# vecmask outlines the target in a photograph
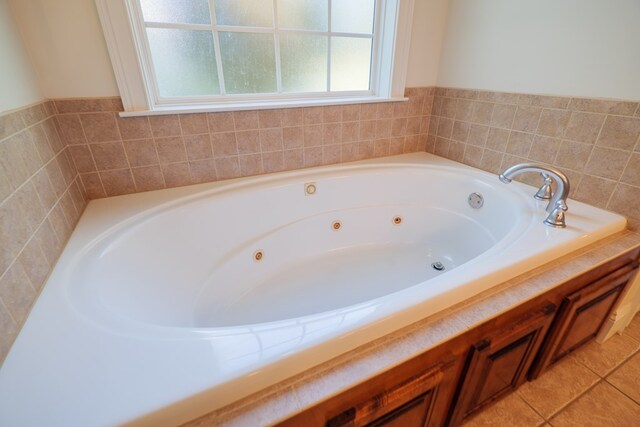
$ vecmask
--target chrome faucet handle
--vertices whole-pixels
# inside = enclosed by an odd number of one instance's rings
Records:
[[[544,221],[544,224],[554,227],[561,228],[566,228],[565,217],[564,212],[568,210],[568,207],[563,199],[557,201],[553,209]]]
[[[551,185],[553,181],[549,174],[542,172],[541,175],[544,180],[543,184],[534,196],[538,200],[550,200],[553,195]]]

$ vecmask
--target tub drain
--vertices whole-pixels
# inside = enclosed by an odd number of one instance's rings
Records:
[[[435,262],[431,264],[432,268],[438,271],[442,271],[445,270],[445,265],[440,262]]]

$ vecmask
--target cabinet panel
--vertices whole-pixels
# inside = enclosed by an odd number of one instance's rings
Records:
[[[615,271],[586,285],[582,288],[564,297],[555,321],[535,363],[529,374],[529,379],[535,379],[551,365],[595,337],[630,279],[637,270],[638,262],[632,262]]]
[[[526,373],[531,365],[552,320],[555,309],[555,304],[547,304],[543,308],[515,319],[510,326],[489,336],[472,347],[468,360],[466,371],[460,386],[454,409],[451,416],[451,425],[457,425],[474,412],[485,405],[514,390],[526,380]]]
[[[354,405],[328,420],[325,425],[329,427],[386,426],[400,425],[422,427],[426,422],[434,395],[438,392],[438,388],[443,378],[443,367],[439,365],[434,368],[401,382],[388,389],[382,391]]]

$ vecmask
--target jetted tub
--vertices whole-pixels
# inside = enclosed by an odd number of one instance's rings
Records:
[[[545,203],[533,200],[534,188],[518,183],[502,184],[496,176],[424,153],[418,153],[350,164],[317,168],[91,201],[0,371],[0,425],[172,425],[190,420],[362,344],[439,311],[557,257],[625,228],[625,218],[570,199],[565,230],[543,226]],[[467,200],[473,192],[481,195],[484,205],[475,209]]]

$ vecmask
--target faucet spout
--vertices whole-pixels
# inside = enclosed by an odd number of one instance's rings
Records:
[[[535,172],[544,174],[552,179],[556,182],[557,190],[552,196],[546,208],[549,215],[545,221],[545,224],[556,227],[564,227],[564,213],[567,209],[566,201],[569,195],[570,185],[568,178],[563,172],[553,167],[535,163],[519,163],[508,168],[499,175],[499,179],[504,183],[510,183],[514,177],[526,172]]]

